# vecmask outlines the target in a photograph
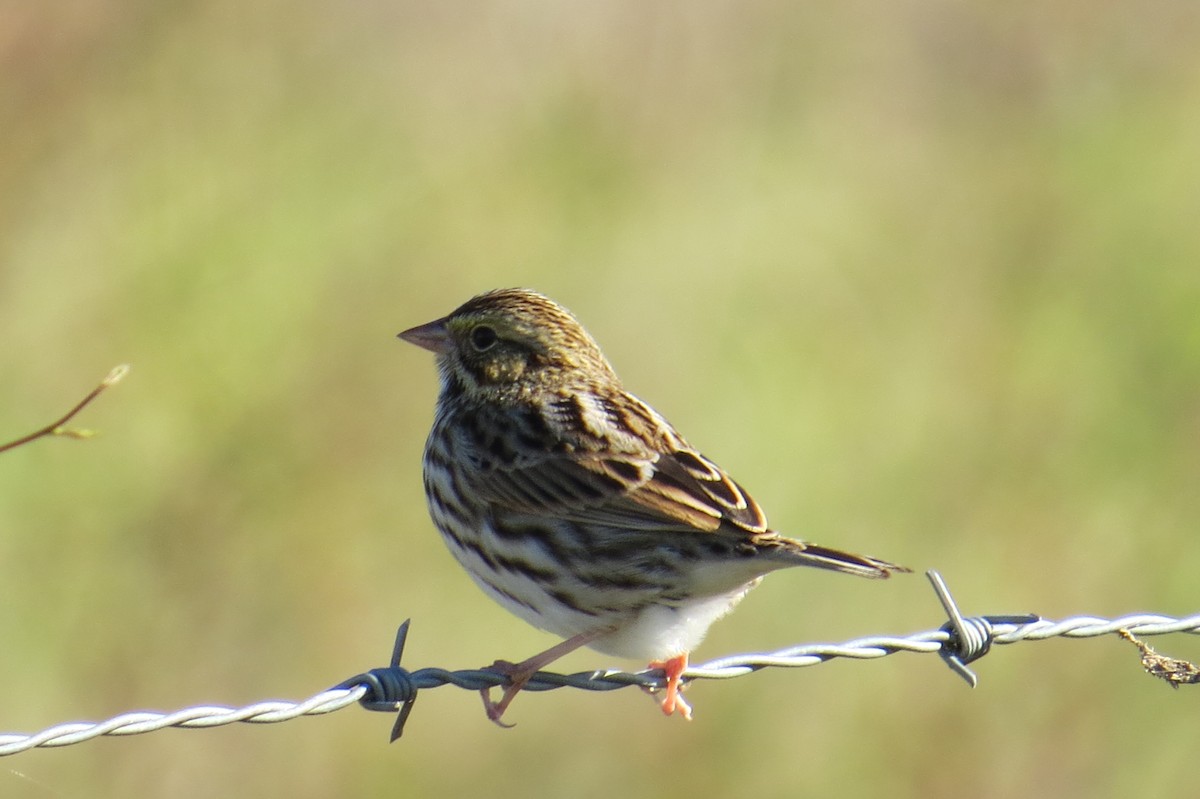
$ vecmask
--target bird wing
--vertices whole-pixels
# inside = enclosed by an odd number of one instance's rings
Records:
[[[717,466],[692,449],[686,448],[639,457],[625,454],[545,457],[532,462],[491,470],[481,487],[498,510],[526,518],[533,516],[624,531],[630,534],[672,535],[683,533],[715,533],[729,541],[749,543],[775,551],[783,565],[804,565],[872,578],[886,578],[893,572],[909,572],[908,568],[874,558],[787,539],[768,529],[765,515],[755,501]]]
[[[766,518],[758,504],[720,468],[691,448],[665,452],[617,453],[554,453],[494,467],[480,476],[476,489],[502,509],[523,514],[552,515],[569,521],[648,531],[715,531],[727,523],[754,535],[767,532]]]

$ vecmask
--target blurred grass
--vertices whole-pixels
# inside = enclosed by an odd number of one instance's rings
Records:
[[[489,287],[529,284],[568,304],[597,336],[628,383],[756,492],[781,530],[943,572],[968,612],[1195,612],[1200,491],[1200,14],[1188,4],[1114,2],[986,7],[946,3],[497,5],[486,9],[402,3],[70,2],[0,8],[0,370],[6,376],[0,439],[46,424],[120,361],[134,370],[79,420],[105,434],[91,442],[44,441],[0,457],[0,730],[25,730],[139,708],[303,696],[385,660],[395,623],[412,615],[408,665],[463,667],[530,654],[548,640],[490,604],[454,566],[430,526],[420,496],[419,459],[436,389],[430,359],[392,337]],[[765,675],[695,689],[696,723],[667,723],[637,694],[527,696],[513,707],[519,729],[504,735],[485,722],[474,697],[449,688],[423,695],[403,743],[385,747],[386,720],[354,712],[280,727],[161,734],[22,756],[0,769],[2,795],[414,795],[955,795],[1088,797],[1190,792],[1191,692],[1170,692],[1140,676],[1132,647],[1112,640],[1007,647],[979,664],[982,686],[969,694],[936,662],[913,658]],[[938,609],[920,578],[870,586],[821,574],[775,576],[712,634],[696,657],[933,626]],[[563,668],[637,665],[578,653]],[[1176,656],[1200,657],[1194,641],[1154,641]]]

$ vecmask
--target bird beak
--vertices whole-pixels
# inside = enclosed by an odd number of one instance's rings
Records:
[[[398,334],[399,338],[440,355],[448,353],[452,347],[452,342],[446,324],[446,319],[442,318],[404,331]]]

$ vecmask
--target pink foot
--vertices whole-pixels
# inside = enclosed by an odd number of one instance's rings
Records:
[[[485,688],[480,691],[487,717],[502,728],[510,728],[515,725],[503,723],[501,718],[511,702],[537,672],[548,664],[611,631],[610,627],[574,636],[520,663],[498,660],[485,669],[509,678],[509,685],[505,687],[500,701],[492,702],[490,688]],[[686,655],[684,661],[686,667]]]
[[[510,684],[503,689],[503,693],[499,703],[491,700],[491,687],[483,688],[480,692],[487,717],[499,726],[506,729],[513,728],[514,724],[504,723],[501,719],[509,704],[527,683],[537,669],[522,668],[522,664],[515,664],[508,661],[498,660],[485,670],[495,672],[510,679]]]
[[[652,669],[658,668],[663,670],[667,680],[664,697],[661,702],[661,708],[665,715],[669,716],[677,711],[686,720],[690,721],[692,717],[692,711],[691,707],[681,694],[681,676],[688,666],[688,654],[685,653],[663,661],[652,661],[647,667]]]

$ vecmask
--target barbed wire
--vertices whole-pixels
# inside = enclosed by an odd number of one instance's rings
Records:
[[[993,644],[1003,645],[1061,637],[1080,638],[1117,634],[1138,646],[1145,671],[1175,686],[1200,682],[1200,666],[1160,655],[1134,637],[1177,633],[1200,634],[1200,614],[1180,618],[1156,614],[1132,614],[1111,619],[1080,615],[1053,622],[1033,614],[962,617],[939,573],[930,570],[927,574],[950,620],[939,628],[902,636],[871,636],[834,644],[805,644],[765,653],[748,653],[719,658],[687,669],[684,681],[737,678],[766,668],[804,668],[840,658],[872,660],[903,652],[938,655],[973,687],[978,679],[967,665],[987,653]],[[0,757],[36,748],[68,746],[98,737],[142,734],[171,727],[207,728],[236,723],[270,724],[334,712],[357,703],[369,710],[399,713],[390,739],[399,739],[420,690],[449,685],[475,690],[508,685],[508,677],[487,669],[455,670],[426,668],[410,671],[400,666],[409,626],[408,620],[398,630],[390,665],[365,672],[300,702],[265,701],[238,708],[219,706],[194,706],[170,713],[150,712],[126,713],[101,722],[64,723],[33,734],[0,734]],[[604,692],[634,686],[654,690],[666,686],[661,669],[631,673],[613,669],[565,674],[538,671],[522,690],[537,692],[567,687]]]

